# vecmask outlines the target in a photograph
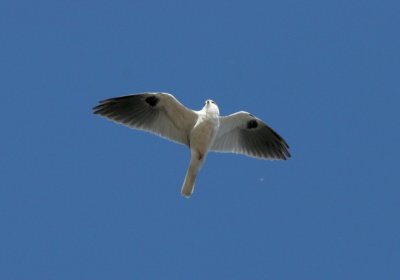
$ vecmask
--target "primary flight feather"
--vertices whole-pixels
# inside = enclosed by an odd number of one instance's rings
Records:
[[[189,147],[191,151],[191,159],[181,191],[182,196],[188,197],[192,195],[197,174],[205,160],[208,151],[237,153],[261,159],[284,159],[290,158],[289,147],[285,140],[260,119],[247,112],[239,112],[223,117],[219,116],[219,108],[213,100],[207,100],[201,111],[194,111],[185,107],[173,95],[166,93],[148,92],[107,99],[101,102],[93,108],[93,112],[114,121],[135,129],[144,130]]]

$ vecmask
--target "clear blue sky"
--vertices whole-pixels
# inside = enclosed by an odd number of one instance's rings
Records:
[[[400,5],[398,1],[147,1],[6,1],[0,3],[1,146],[0,165],[0,279],[359,279],[400,279],[400,214],[399,143]],[[292,159],[282,162],[262,161],[238,155],[210,153],[198,179],[194,196],[188,200],[179,195],[190,156],[188,148],[145,133],[128,129],[91,114],[91,108],[101,99],[144,91],[163,91],[172,93],[189,108],[200,109],[207,98],[216,100],[223,115],[246,110],[265,120],[287,140],[291,147]]]

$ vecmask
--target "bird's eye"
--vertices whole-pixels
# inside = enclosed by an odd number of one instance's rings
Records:
[[[214,101],[210,101],[214,104],[216,103]]]

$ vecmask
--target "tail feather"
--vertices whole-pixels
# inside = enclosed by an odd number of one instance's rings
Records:
[[[189,169],[185,177],[185,178],[181,191],[181,193],[184,197],[189,198],[192,194],[194,189],[195,181],[197,174],[190,173]]]
[[[184,182],[182,186],[181,193],[184,197],[188,198],[192,195],[194,188],[195,182],[197,175],[197,174],[201,167],[203,160],[203,159],[199,160],[197,155],[193,154],[186,174]]]

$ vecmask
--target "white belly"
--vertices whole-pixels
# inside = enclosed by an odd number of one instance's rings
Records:
[[[219,126],[219,119],[209,118],[205,119],[200,119],[197,123],[192,130],[190,137],[190,148],[203,155],[206,154],[210,146],[214,140]]]

